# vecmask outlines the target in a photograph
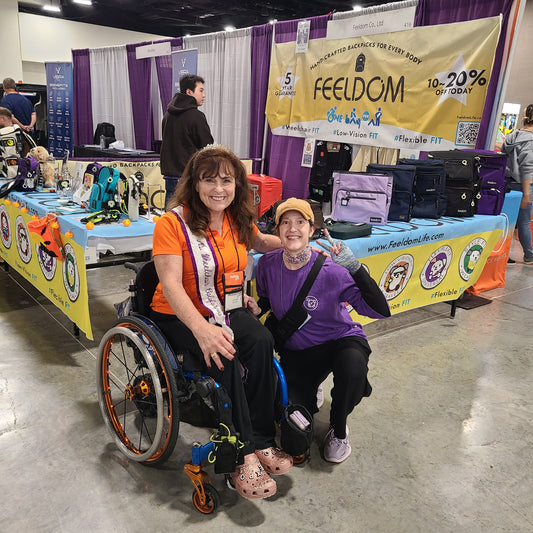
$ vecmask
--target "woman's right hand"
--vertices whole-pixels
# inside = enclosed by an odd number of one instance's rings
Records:
[[[232,335],[222,327],[204,321],[204,323],[194,330],[193,333],[202,351],[207,367],[210,368],[213,361],[217,368],[222,371],[224,370],[223,359],[233,360],[235,352]]]
[[[232,334],[223,328],[207,322],[195,307],[186,292],[181,282],[183,274],[182,266],[183,262],[182,256],[164,255],[155,255],[154,262],[163,289],[163,293],[176,315],[191,331],[198,342],[203,354],[207,367],[211,368],[212,360],[222,372],[224,368],[221,358],[232,360],[235,352]]]

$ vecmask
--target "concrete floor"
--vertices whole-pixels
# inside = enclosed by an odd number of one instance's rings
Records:
[[[221,476],[211,476],[223,502],[215,515],[204,516],[194,509],[191,500],[192,486],[181,468],[190,456],[190,444],[197,439],[206,441],[209,431],[182,424],[175,452],[162,468],[150,468],[124,459],[112,442],[99,411],[95,383],[95,361],[98,343],[72,337],[70,324],[58,310],[16,274],[0,272],[0,532],[129,532],[203,531],[230,532],[251,528],[257,531],[426,532],[533,532],[533,349],[533,267],[519,262],[507,268],[507,286],[483,294],[492,300],[491,304],[471,310],[458,309],[455,320],[449,317],[450,305],[440,303],[365,326],[373,349],[369,376],[375,392],[355,410],[349,421],[352,455],[343,465],[324,463],[315,442],[310,463],[278,478],[278,494],[269,500],[247,501],[225,487]],[[130,274],[121,267],[109,267],[88,272],[94,335],[98,340],[114,318],[113,303],[123,299]],[[316,419],[317,443],[327,429],[330,381],[326,382],[326,402]],[[512,256],[521,262],[520,246],[513,245]]]

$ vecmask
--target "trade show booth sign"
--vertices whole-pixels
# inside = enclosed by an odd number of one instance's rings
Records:
[[[73,103],[73,70],[72,63],[55,62],[46,64],[47,94],[48,120],[48,142],[49,152],[61,157],[67,152],[72,155],[73,145],[72,131]]]
[[[186,50],[181,50],[172,52],[172,80],[173,94],[180,92],[179,80],[184,76],[188,74],[197,74],[198,53],[198,49],[190,49]]]
[[[418,27],[404,31],[334,40],[310,39],[307,53],[297,53],[295,42],[276,44],[272,56],[266,111],[269,124],[274,134],[357,144],[424,150],[475,146],[501,24],[500,16],[478,20],[434,26]]]

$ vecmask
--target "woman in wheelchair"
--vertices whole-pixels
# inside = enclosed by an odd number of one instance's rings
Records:
[[[273,340],[269,331],[261,324],[250,310],[258,309],[255,300],[244,294],[243,272],[247,262],[247,249],[266,252],[279,248],[282,244],[277,236],[261,234],[253,222],[254,214],[245,170],[239,159],[230,150],[217,146],[208,146],[192,156],[169,203],[169,211],[156,223],[153,239],[153,258],[160,282],[153,297],[150,317],[163,332],[172,347],[187,350],[197,366],[221,384],[231,398],[233,423],[243,443],[243,461],[230,476],[237,491],[246,498],[266,498],[276,493],[276,483],[268,474],[284,474],[292,465],[292,457],[275,446],[275,380],[273,364]]]
[[[281,366],[285,375],[290,401],[303,405],[312,414],[317,412],[317,389],[331,372],[334,384],[331,394],[330,428],[324,439],[324,459],[337,463],[344,461],[351,453],[346,422],[348,416],[363,397],[370,395],[372,389],[367,379],[368,361],[371,351],[361,326],[353,322],[344,302],[349,302],[360,315],[376,318],[390,317],[389,306],[382,292],[345,243],[341,241],[333,242],[326,231],[331,246],[316,241],[332,255],[325,261],[298,312],[294,311],[291,316],[302,315],[292,327],[291,335],[284,334],[284,341],[277,343]],[[314,217],[308,201],[291,198],[278,205],[275,215],[276,230],[284,248],[265,255],[258,262],[256,277],[259,305],[263,309],[271,309],[279,322],[291,307],[317,257],[317,252],[310,249],[309,240],[314,231]],[[274,333],[284,329],[274,324]]]

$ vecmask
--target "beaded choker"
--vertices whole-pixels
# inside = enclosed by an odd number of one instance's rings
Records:
[[[295,264],[303,264],[309,261],[312,252],[310,246],[307,246],[303,251],[296,254],[291,254],[284,250],[283,253],[283,259],[286,263]]]

